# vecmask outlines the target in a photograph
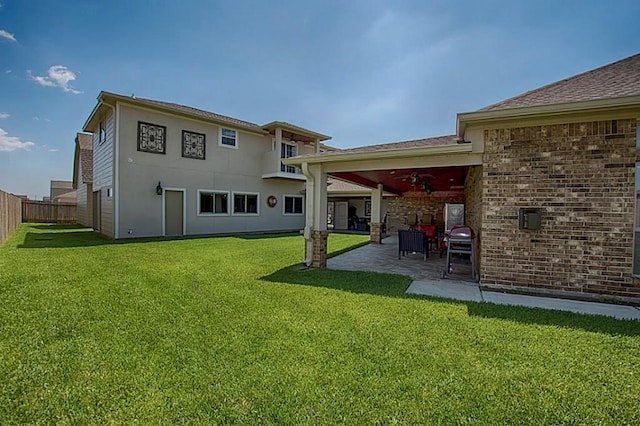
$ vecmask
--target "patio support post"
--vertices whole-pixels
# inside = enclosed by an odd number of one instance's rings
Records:
[[[370,235],[370,239],[372,243],[376,244],[380,244],[382,240],[382,222],[381,218],[383,186],[382,184],[378,184],[376,188],[372,190],[371,195],[371,212]]]
[[[315,153],[317,154],[320,153],[320,139],[318,138],[316,138],[314,142]]]
[[[281,171],[282,169],[281,154],[282,147],[281,149],[282,141],[282,130],[279,126],[275,130],[275,140],[276,144],[275,148],[276,152],[276,155],[279,160],[278,161],[278,166],[277,171]]]
[[[302,163],[302,168],[303,172],[307,178],[306,187],[306,225],[304,230],[305,246],[305,262],[309,267],[316,268],[326,268],[327,254],[327,174],[322,170],[322,166],[319,164],[308,165],[308,163]]]

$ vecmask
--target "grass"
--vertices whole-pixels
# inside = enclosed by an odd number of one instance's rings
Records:
[[[410,280],[400,275],[302,269],[303,239],[299,236],[229,237],[114,243],[74,226],[22,225],[0,249],[0,424],[48,423],[71,424],[139,423],[259,424],[640,424],[640,323],[533,309],[448,301],[403,295]],[[332,254],[363,243],[365,236],[331,234],[328,249]]]

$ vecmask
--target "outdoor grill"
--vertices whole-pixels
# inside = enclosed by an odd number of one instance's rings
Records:
[[[473,280],[478,282],[478,275],[475,266],[475,254],[474,233],[471,227],[467,226],[454,226],[451,230],[447,238],[447,253],[445,267],[441,276],[445,279],[448,274],[452,273],[451,258],[451,254],[464,254],[470,256]]]

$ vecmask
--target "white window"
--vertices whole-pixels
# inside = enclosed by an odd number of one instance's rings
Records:
[[[303,214],[303,197],[299,196],[285,195],[284,198],[284,214],[289,215],[299,215]]]
[[[229,215],[229,193],[224,191],[198,190],[198,216],[223,215]]]
[[[233,193],[233,215],[241,215],[245,214],[250,215],[255,215],[259,214],[259,194],[255,193]]]
[[[281,159],[287,159],[285,158],[295,157],[297,154],[297,146],[294,144],[290,144],[283,142],[281,145]],[[281,163],[281,171],[289,173],[298,173],[296,167],[288,165]]]
[[[227,147],[236,148],[238,147],[238,135],[236,130],[225,128],[220,128],[220,134],[219,145]]]
[[[104,120],[101,120],[99,124],[99,144],[101,144],[105,142],[106,140],[106,130]]]

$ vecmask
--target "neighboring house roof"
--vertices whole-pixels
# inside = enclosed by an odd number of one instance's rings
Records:
[[[51,180],[50,183],[50,188],[53,190],[67,190],[69,191],[73,189],[72,187],[72,183],[71,181],[67,181]]]
[[[50,196],[51,201],[55,201],[59,197],[64,197],[66,193],[74,192],[73,197],[73,202],[75,202],[75,191],[73,191],[73,182],[69,181],[51,180],[50,183],[50,193],[49,198]]]
[[[491,111],[522,107],[527,107],[584,101],[640,95],[640,53],[627,58],[575,76],[567,78],[483,108],[478,111]]]
[[[76,140],[76,144],[74,157],[73,188],[77,189],[79,179],[81,183],[92,183],[93,179],[93,142],[91,134],[83,133],[77,133]],[[78,171],[80,168],[82,172],[82,176],[78,176]]]
[[[77,191],[73,190],[72,191],[66,192],[62,194],[55,196],[51,201],[58,203],[68,203],[75,204],[77,201]]]

